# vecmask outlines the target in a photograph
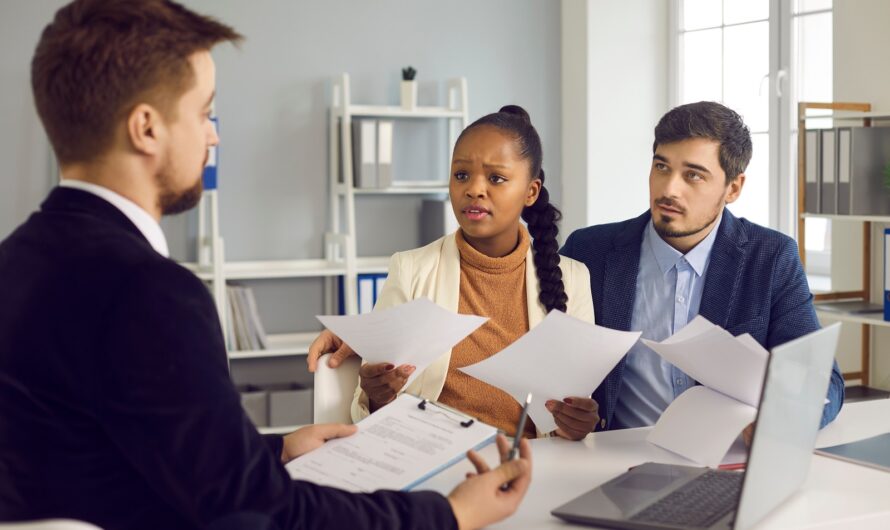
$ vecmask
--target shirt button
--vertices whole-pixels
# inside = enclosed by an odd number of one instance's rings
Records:
[[[679,378],[677,379],[676,380],[676,384],[679,385],[683,385],[683,380]]]
[[[677,300],[679,303],[683,303],[685,302],[685,298],[683,296],[679,296],[677,299]]]

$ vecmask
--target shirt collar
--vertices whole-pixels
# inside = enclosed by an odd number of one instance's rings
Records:
[[[665,274],[674,267],[675,267],[684,257],[699,277],[703,274],[720,225],[722,221],[722,210],[708,236],[685,255],[665,242],[655,230],[653,221],[650,219],[643,237],[649,244],[661,272]]]
[[[154,249],[164,257],[169,257],[169,251],[167,242],[159,223],[147,212],[135,203],[119,194],[105,187],[83,181],[68,179],[62,179],[59,184],[60,187],[78,189],[95,195],[107,201],[121,211],[136,227]]]

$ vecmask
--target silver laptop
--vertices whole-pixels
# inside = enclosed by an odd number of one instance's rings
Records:
[[[634,529],[700,528],[717,529],[748,529],[794,493],[806,478],[827,393],[840,327],[837,323],[774,348],[766,372],[753,438],[744,473],[686,466],[649,463],[641,465],[553,510],[552,514],[567,521],[609,528]]]

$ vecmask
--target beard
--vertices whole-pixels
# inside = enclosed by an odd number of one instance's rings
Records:
[[[196,206],[200,201],[203,191],[203,178],[199,177],[193,186],[183,191],[174,191],[172,184],[172,169],[169,163],[165,163],[156,177],[156,181],[160,192],[158,199],[158,204],[161,211],[162,215],[173,215],[187,211]],[[205,155],[205,161],[202,168],[206,165],[207,157]]]
[[[653,224],[657,234],[663,238],[680,238],[694,235],[703,231],[713,224],[720,215],[721,210],[718,206],[708,221],[700,226],[684,230],[673,229],[670,225],[670,221],[655,221],[653,215]],[[661,199],[655,203],[664,202],[671,202],[668,200]]]

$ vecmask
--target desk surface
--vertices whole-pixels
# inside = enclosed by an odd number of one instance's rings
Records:
[[[651,428],[640,428],[590,434],[583,442],[572,442],[554,438],[533,440],[533,477],[531,487],[517,513],[494,528],[545,529],[588,528],[568,524],[550,515],[550,510],[619,475],[632,466],[648,461],[677,464],[695,465],[683,458],[646,442],[645,438]],[[755,527],[759,530],[803,528],[835,529],[848,528],[867,529],[890,528],[890,473],[821,456],[814,455],[808,478],[799,491]],[[816,447],[824,447],[858,440],[890,431],[890,398],[845,405],[836,420],[820,432]],[[469,462],[462,462],[416,488],[431,489],[446,494],[461,480],[470,467]],[[496,460],[496,450],[492,444],[481,452],[491,464]]]

